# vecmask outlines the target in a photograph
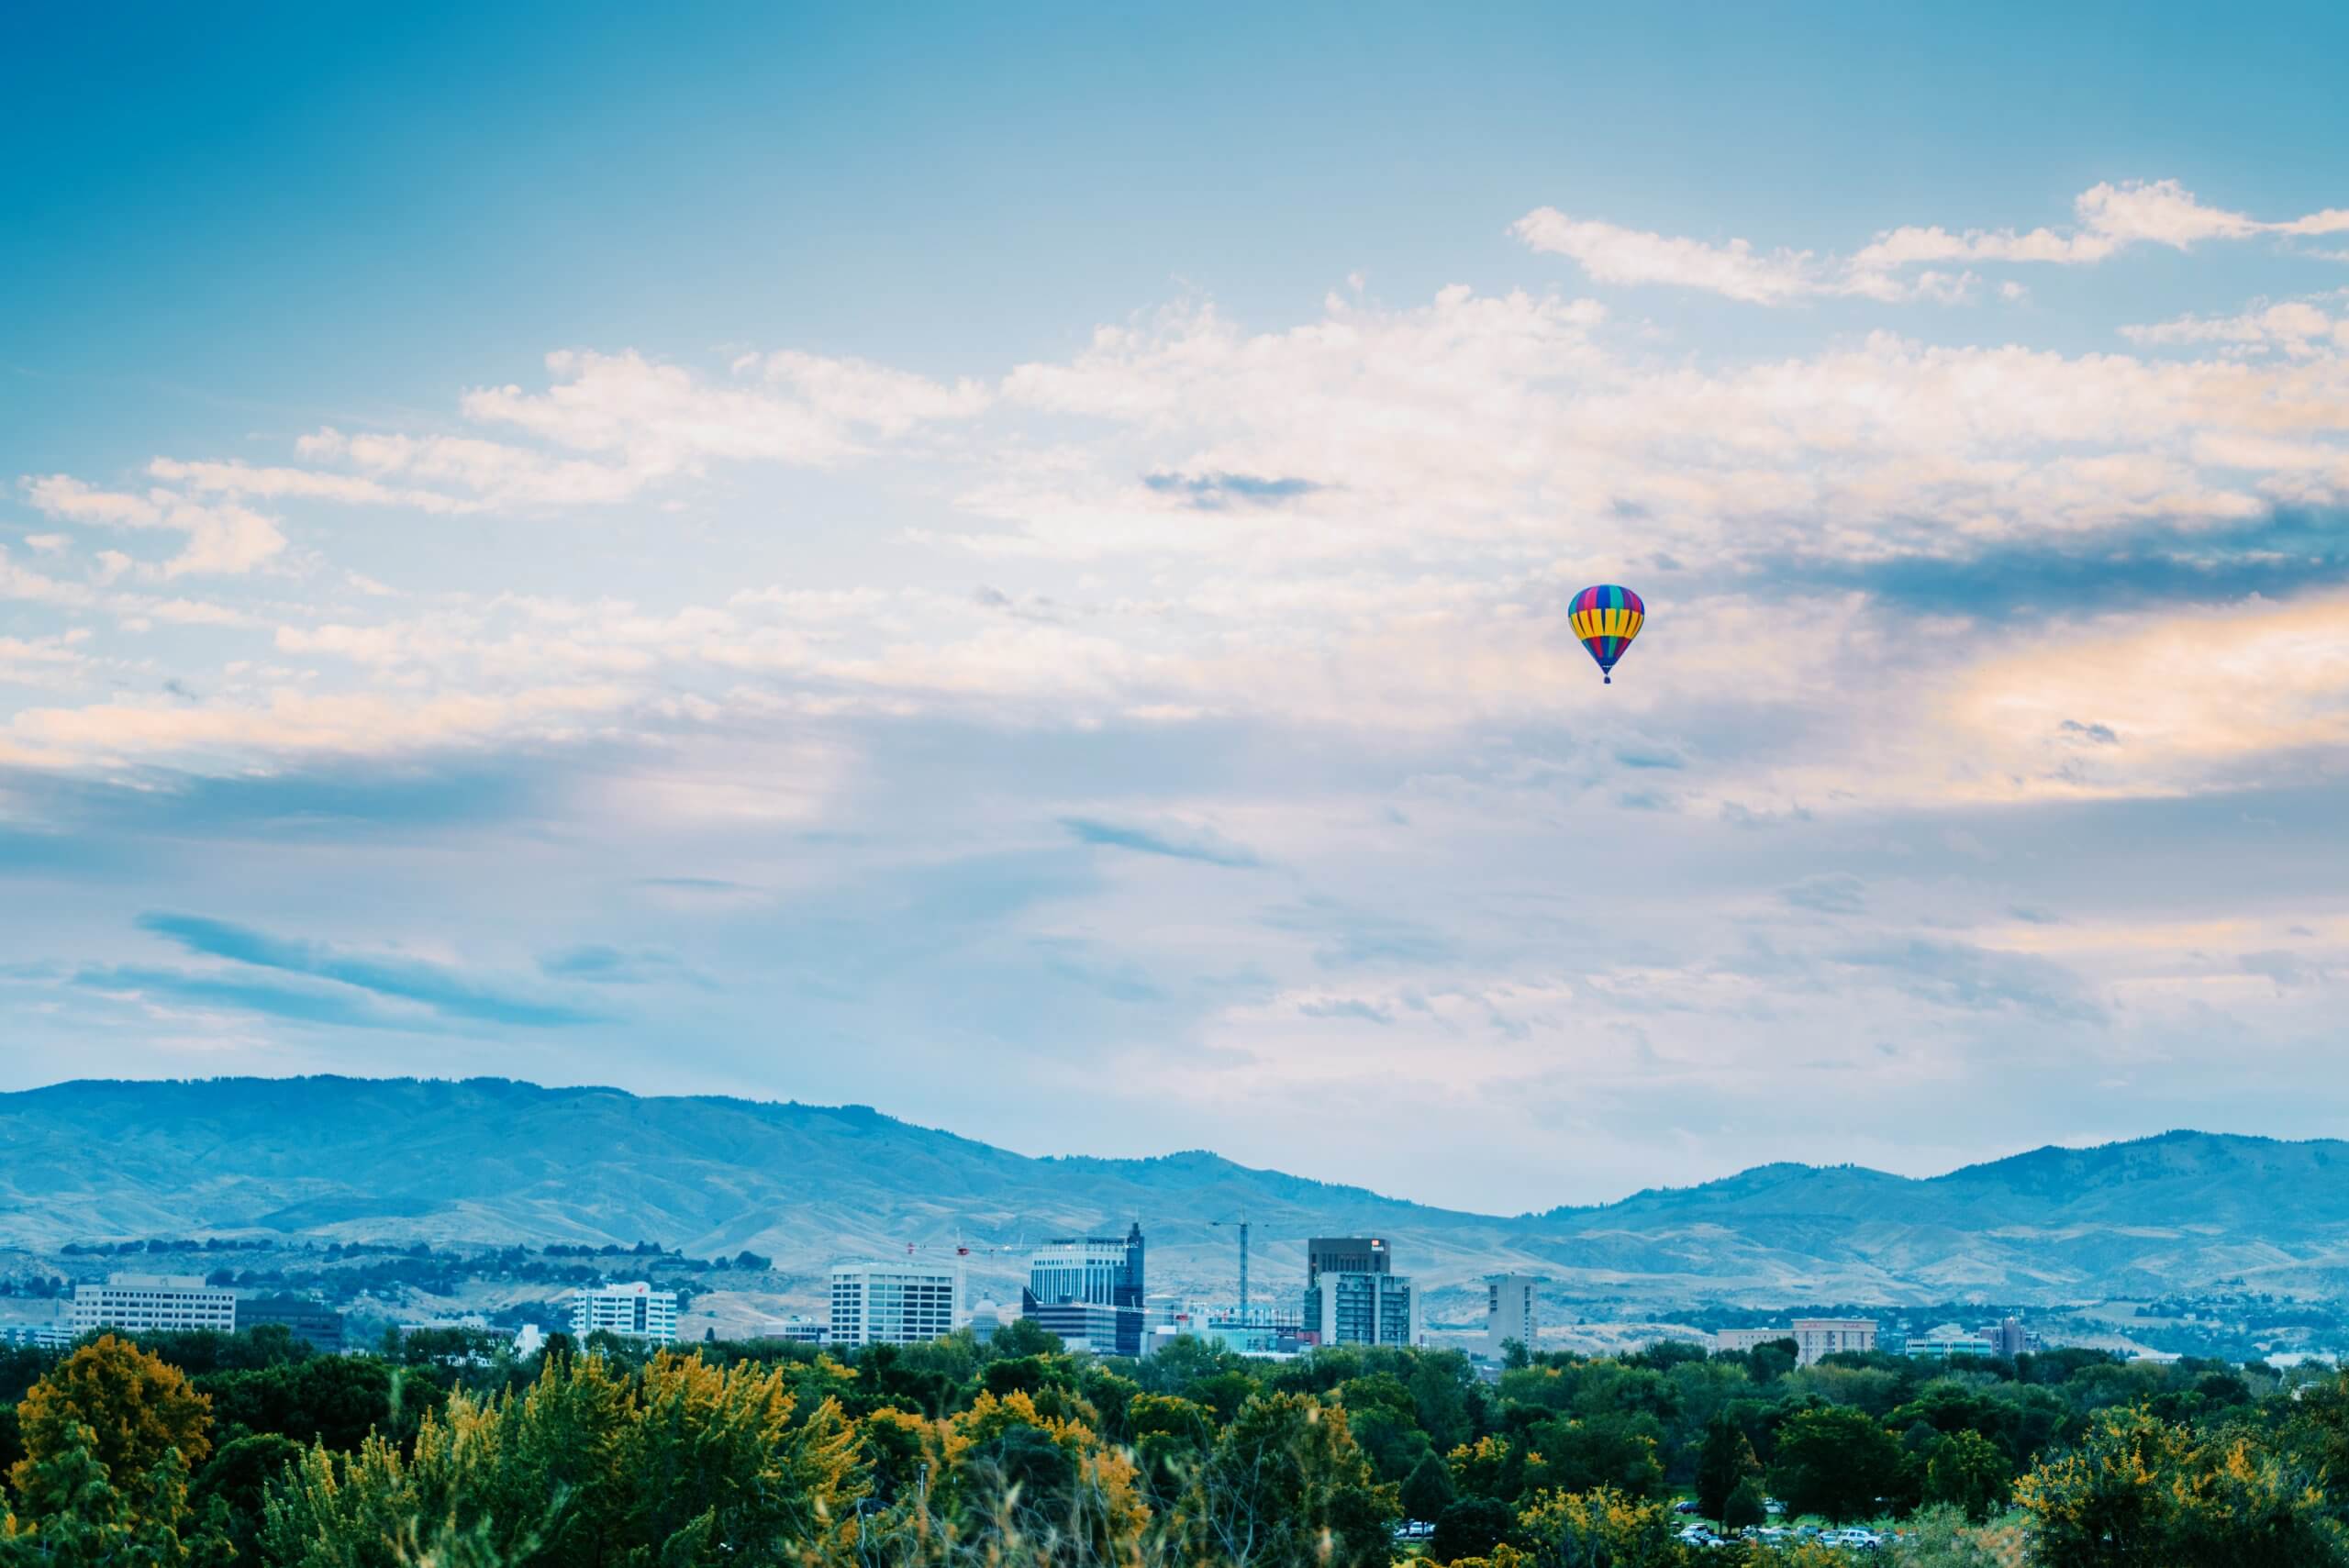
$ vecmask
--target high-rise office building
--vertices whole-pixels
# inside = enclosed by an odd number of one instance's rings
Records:
[[[1308,1287],[1326,1273],[1391,1273],[1392,1256],[1386,1240],[1377,1238],[1314,1238],[1308,1241]]]
[[[951,1266],[907,1262],[899,1263],[862,1262],[835,1265],[830,1273],[829,1341],[843,1345],[923,1343],[951,1334],[956,1326],[960,1294],[960,1271]]]
[[[1022,1291],[1021,1316],[1059,1337],[1068,1349],[1086,1349],[1097,1354],[1141,1355],[1145,1320],[1145,1244],[1137,1221],[1124,1238],[1063,1238],[1047,1241],[1031,1255],[1030,1280]]]
[[[675,1292],[654,1290],[648,1282],[638,1282],[584,1288],[574,1292],[572,1302],[571,1330],[574,1340],[584,1343],[588,1335],[597,1330],[656,1344],[671,1344],[676,1338],[677,1300]]]
[[[1486,1275],[1486,1352],[1495,1359],[1502,1357],[1506,1344],[1513,1340],[1530,1351],[1539,1349],[1538,1298],[1542,1282],[1534,1276],[1512,1273]]]
[[[1321,1344],[1414,1345],[1421,1339],[1419,1302],[1410,1279],[1392,1273],[1392,1253],[1386,1240],[1378,1238],[1313,1238],[1308,1242],[1308,1281],[1303,1301],[1303,1329]]]
[[[72,1306],[72,1324],[77,1335],[104,1327],[149,1332],[201,1329],[232,1332],[236,1329],[236,1298],[230,1290],[207,1286],[201,1276],[116,1273],[105,1284],[77,1284]]]
[[[1994,1329],[1984,1329],[1984,1336],[1998,1354],[2009,1358],[2041,1351],[2043,1347],[2041,1337],[2030,1329],[2018,1318],[2007,1316]]]
[[[1046,1241],[1031,1255],[1029,1288],[1040,1300],[1088,1302],[1115,1307],[1141,1307],[1144,1297],[1144,1240],[1137,1222],[1124,1238],[1063,1238]]]

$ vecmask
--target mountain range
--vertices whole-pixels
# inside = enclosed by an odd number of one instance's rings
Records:
[[[1388,1236],[1398,1262],[1442,1297],[1489,1272],[1545,1275],[1556,1299],[1638,1305],[2084,1301],[2242,1288],[2288,1296],[2339,1295],[2349,1283],[2349,1144],[2183,1132],[2087,1149],[2049,1147],[1922,1180],[1847,1166],[1766,1165],[1698,1186],[1645,1191],[1616,1203],[1507,1218],[1437,1208],[1186,1151],[1151,1159],[1031,1158],[859,1107],[662,1095],[507,1082],[311,1078],[69,1083],[0,1095],[0,1244],[47,1256],[69,1242],[183,1236],[544,1244],[658,1242],[700,1257],[751,1250],[810,1281],[840,1257],[970,1247],[973,1274],[1016,1279],[1025,1246],[1045,1237],[1144,1225],[1154,1288],[1229,1296],[1236,1281],[1236,1231],[1211,1223],[1247,1217],[1259,1296],[1294,1292],[1308,1235]]]

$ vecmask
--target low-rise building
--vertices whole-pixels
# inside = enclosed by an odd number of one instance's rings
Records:
[[[1763,1327],[1731,1329],[1717,1331],[1710,1336],[1710,1349],[1716,1352],[1732,1351],[1749,1352],[1762,1345],[1776,1341],[1792,1340],[1796,1337],[1789,1329]]]
[[[677,1300],[674,1291],[656,1290],[647,1281],[584,1287],[573,1294],[570,1331],[583,1345],[589,1334],[599,1331],[655,1344],[672,1344],[676,1339]]]
[[[1983,1333],[1966,1331],[1954,1325],[1947,1325],[1923,1335],[1913,1337],[1907,1342],[1906,1352],[1912,1359],[1943,1361],[1981,1359],[1993,1353],[1993,1346]]]
[[[1068,1352],[1085,1351],[1099,1356],[1141,1356],[1144,1327],[1140,1310],[1083,1301],[1041,1302],[1030,1296],[1024,1298],[1020,1317],[1059,1339]]]
[[[819,1347],[826,1342],[828,1324],[825,1320],[801,1315],[792,1315],[780,1318],[768,1320],[763,1327],[764,1337]]]
[[[1793,1320],[1790,1336],[1797,1341],[1798,1365],[1809,1366],[1827,1355],[1845,1351],[1870,1351],[1876,1349],[1877,1324],[1874,1319],[1799,1318]]]
[[[103,1284],[82,1283],[75,1286],[70,1320],[77,1335],[107,1327],[132,1332],[163,1332],[209,1329],[229,1334],[237,1328],[237,1300],[232,1291],[207,1285],[202,1276],[115,1273]]]
[[[19,1323],[0,1325],[0,1344],[52,1349],[71,1348],[78,1336],[70,1323],[50,1321],[43,1323]]]
[[[299,1296],[280,1295],[245,1297],[238,1301],[237,1320],[240,1329],[251,1329],[266,1324],[283,1325],[296,1339],[304,1341],[321,1353],[340,1353],[344,1347],[343,1314],[325,1302]]]
[[[1243,1318],[1236,1314],[1210,1314],[1192,1330],[1209,1342],[1247,1357],[1283,1358],[1297,1355],[1311,1348],[1313,1341],[1303,1321],[1262,1308],[1254,1308]]]

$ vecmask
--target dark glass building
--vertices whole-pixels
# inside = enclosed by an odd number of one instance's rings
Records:
[[[295,1296],[277,1296],[239,1299],[235,1306],[238,1328],[247,1329],[265,1324],[279,1324],[322,1353],[339,1354],[343,1348],[343,1314],[326,1303]]]
[[[1023,1288],[1021,1315],[1062,1339],[1071,1348],[1088,1348],[1099,1354],[1141,1355],[1145,1284],[1145,1244],[1137,1221],[1124,1238],[1066,1238],[1049,1240],[1031,1256],[1030,1283]]]

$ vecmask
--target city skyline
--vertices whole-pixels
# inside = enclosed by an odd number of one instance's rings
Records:
[[[2027,1150],[2199,1128],[2300,1139],[2341,1133],[2349,870],[2349,105],[2310,63],[2349,49],[2349,17],[2311,6],[2222,35],[2181,8],[2099,21],[1990,6],[1965,24],[1824,6],[1686,28],[1503,6],[1450,18],[1204,6],[1194,15],[435,12],[296,27],[291,11],[157,18],[137,38],[46,13],[0,67],[1,192],[0,401],[0,1090],[77,1077],[418,1073],[859,1105],[1028,1153],[1132,1156],[1186,1149],[1488,1214],[1605,1200],[1786,1160],[1928,1174]],[[1649,619],[1608,687],[1564,626],[1571,595],[1601,582],[1635,588]]]

